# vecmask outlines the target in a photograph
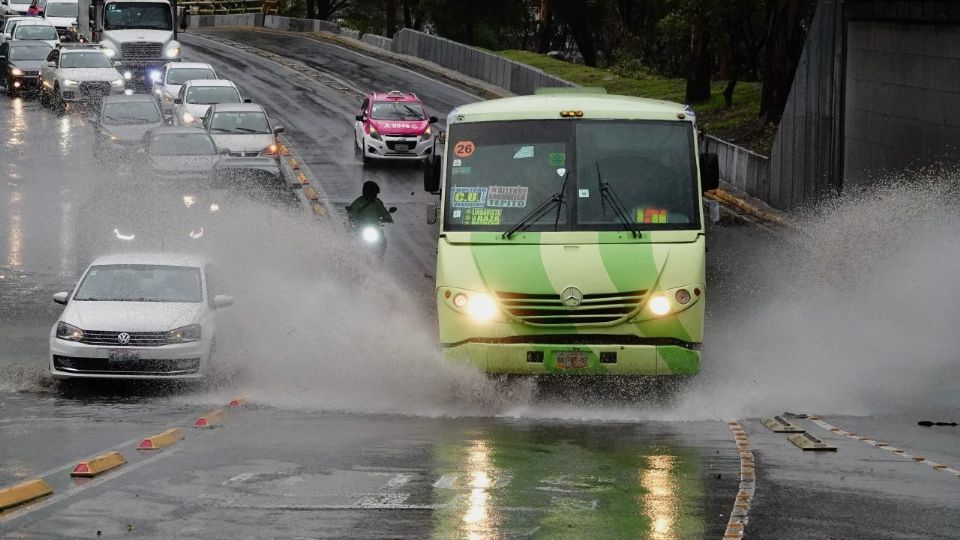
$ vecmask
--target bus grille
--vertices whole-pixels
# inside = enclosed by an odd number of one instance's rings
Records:
[[[162,47],[162,43],[154,42],[127,42],[121,44],[121,55],[123,60],[131,61],[142,60],[157,60],[161,59]]]
[[[503,308],[511,315],[528,324],[539,325],[598,325],[618,322],[628,317],[640,308],[647,290],[611,293],[584,294],[581,304],[574,308],[564,307],[559,294],[531,294],[497,291],[497,295]]]

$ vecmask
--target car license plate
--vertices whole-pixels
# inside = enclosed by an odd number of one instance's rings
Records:
[[[575,351],[571,352],[557,352],[556,365],[558,369],[582,369],[587,367],[589,354],[586,352]]]
[[[139,360],[139,351],[118,349],[117,350],[108,350],[108,360],[112,362],[123,362]]]
[[[402,151],[404,152],[409,150],[409,145],[405,144],[396,144],[394,148],[398,151]]]

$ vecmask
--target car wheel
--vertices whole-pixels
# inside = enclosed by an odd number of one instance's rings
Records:
[[[47,93],[44,87],[41,82],[41,86],[39,96],[39,102],[42,107],[49,107],[49,101]]]
[[[52,105],[55,113],[59,116],[65,114],[66,105],[65,101],[64,101],[60,92],[59,86],[54,86],[54,94],[52,98]]]

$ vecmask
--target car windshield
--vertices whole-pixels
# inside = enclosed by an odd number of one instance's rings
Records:
[[[117,2],[106,4],[104,11],[104,30],[142,29],[173,30],[171,11],[170,5],[165,3]]]
[[[44,13],[45,17],[51,17],[74,18],[78,16],[78,3],[70,3],[58,2],[56,3],[50,3],[45,6]]]
[[[204,104],[206,105],[220,103],[241,103],[241,98],[236,88],[229,86],[192,86],[188,88],[185,98],[186,103],[195,104]]]
[[[198,303],[202,301],[201,268],[193,267],[155,265],[123,264],[125,265],[96,265],[89,270],[78,288],[73,300],[82,301],[122,301],[145,302],[177,302]]]
[[[45,59],[49,54],[52,49],[48,44],[39,44],[21,45],[11,44],[9,51],[9,60],[14,61],[18,60],[23,61],[40,61]]]
[[[412,120],[421,121],[425,119],[425,115],[422,107],[417,102],[405,102],[388,101],[384,102],[374,102],[372,109],[371,118],[377,120]]]
[[[19,24],[13,32],[12,38],[16,40],[52,40],[57,39],[57,34],[56,29],[52,26],[37,24]]]
[[[156,105],[151,101],[143,101],[141,102],[127,102],[105,103],[103,107],[102,122],[109,125],[119,125],[158,123],[162,120]]]
[[[269,134],[270,131],[265,114],[261,112],[216,112],[212,118],[210,127],[212,132],[217,133],[260,134]]]
[[[208,68],[177,68],[168,70],[166,84],[181,85],[189,80],[210,79],[217,79],[216,75],[212,69]]]
[[[599,121],[537,120],[454,124],[449,130],[444,223],[446,230],[505,231],[527,218],[535,208],[564,190],[564,201],[528,226],[533,231],[574,230],[675,229],[699,229],[699,211],[696,194],[697,182],[691,122],[663,121]]]
[[[181,133],[153,134],[149,141],[149,154],[157,156],[182,155],[186,156],[217,155],[217,150],[210,136],[202,133]]]
[[[60,68],[112,68],[113,66],[109,58],[102,51],[77,51],[79,52],[61,53]]]

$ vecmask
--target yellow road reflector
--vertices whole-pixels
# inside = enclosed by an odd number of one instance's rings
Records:
[[[303,185],[306,185],[310,183],[308,179],[302,172],[298,172],[297,175],[298,182]]]
[[[775,433],[802,433],[806,430],[798,426],[779,416],[771,418],[762,419],[761,423]]]
[[[926,461],[926,458],[921,456],[913,456],[912,459],[913,461],[918,462],[922,462]]]
[[[285,145],[281,145],[280,151],[281,150],[283,156],[290,156],[291,154],[287,146]]]
[[[318,202],[313,202],[311,206],[313,211],[315,215],[320,216],[326,216],[327,212],[324,206]]]
[[[221,408],[213,411],[199,418],[195,423],[195,427],[201,427],[205,428],[210,427],[214,427],[215,425],[224,421],[227,415],[226,410]]]
[[[90,478],[120,466],[126,463],[125,458],[118,452],[110,452],[88,461],[80,462],[71,473],[71,477],[81,477]]]
[[[309,187],[304,190],[304,193],[309,200],[314,201],[318,200],[318,195],[315,189],[311,187]]]
[[[157,435],[150,436],[143,439],[138,447],[141,450],[148,450],[159,449],[170,446],[183,439],[184,437],[183,431],[177,428],[173,428]]]
[[[947,465],[941,464],[933,464],[931,465],[934,469],[939,470],[943,470],[948,468]]]
[[[48,496],[53,493],[52,487],[42,479],[36,479],[27,481],[8,487],[0,489],[0,512],[22,505],[40,498]]]
[[[797,433],[787,437],[791,442],[800,448],[805,451],[837,451],[836,447],[828,444],[821,440],[807,433]]]
[[[290,167],[294,170],[298,170],[301,168],[295,159],[290,159],[289,161]]]

